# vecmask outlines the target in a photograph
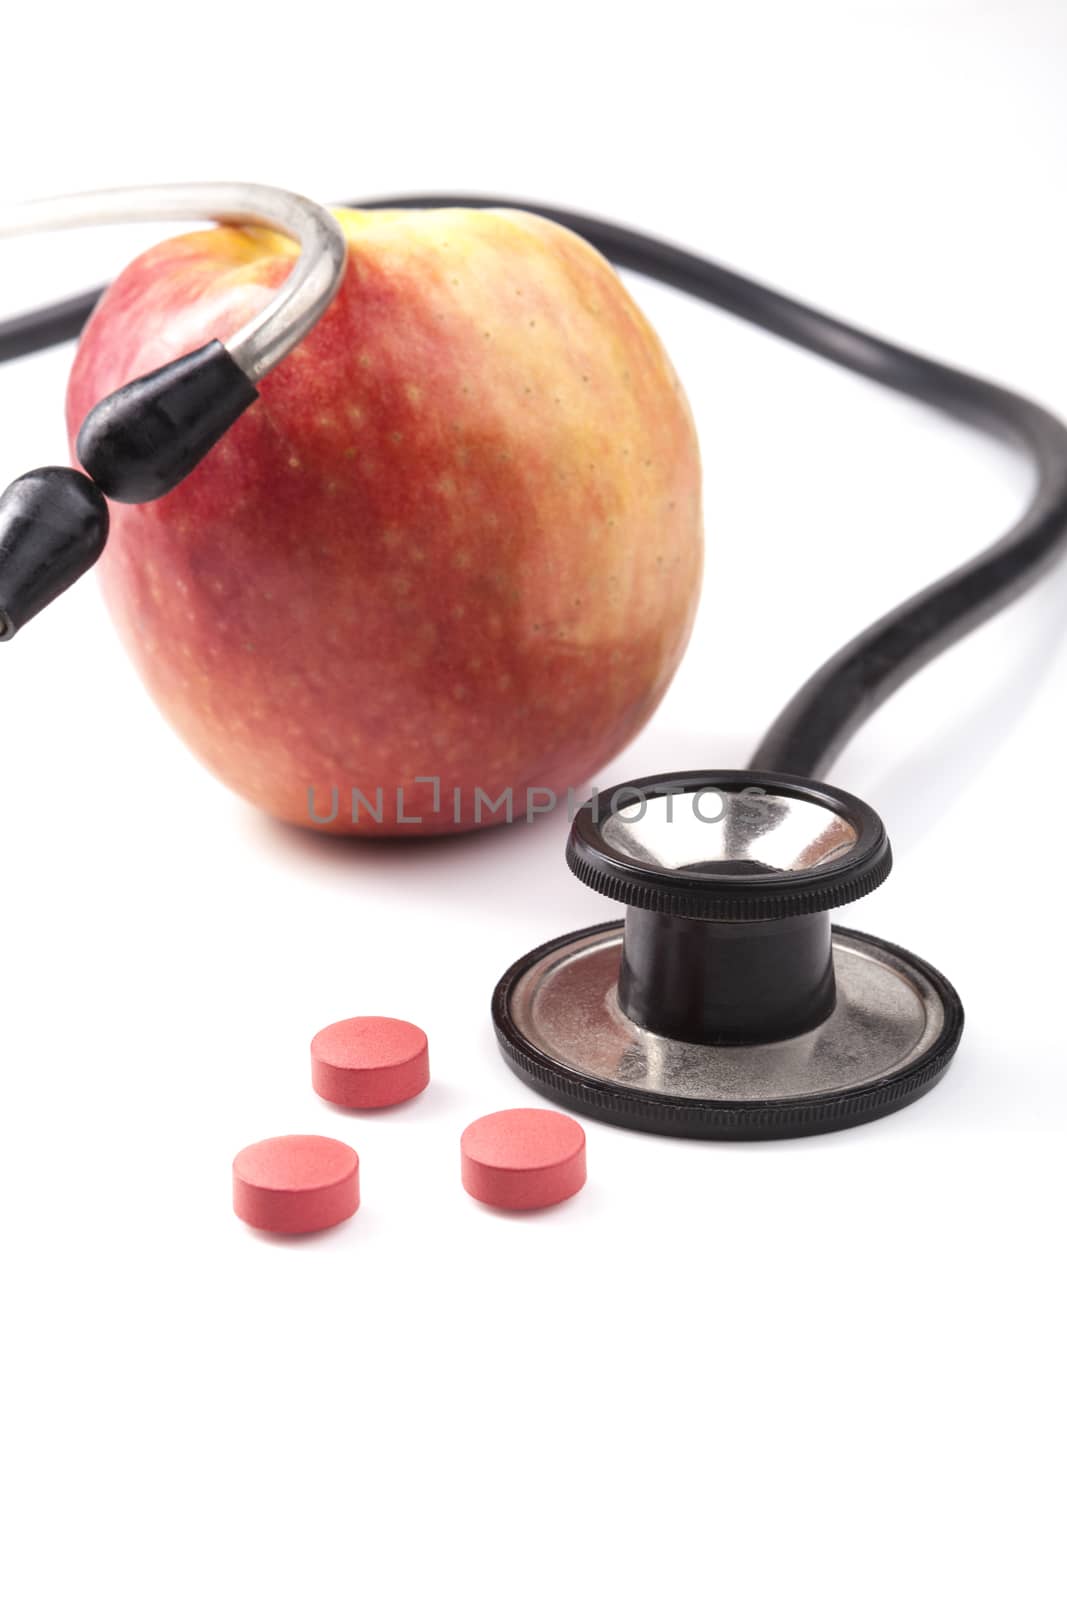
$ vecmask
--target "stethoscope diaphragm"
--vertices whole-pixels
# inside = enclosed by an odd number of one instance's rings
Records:
[[[505,973],[494,992],[493,1017],[502,1051],[516,1073],[549,1098],[603,1120],[636,1129],[690,1137],[756,1139],[827,1131],[878,1118],[917,1099],[942,1077],[958,1045],[964,1019],[959,997],[947,980],[924,960],[872,936],[830,926],[830,910],[873,890],[891,870],[891,853],[883,824],[871,807],[831,785],[766,772],[679,773],[616,786],[586,803],[575,818],[567,848],[567,862],[582,880],[627,906],[626,919],[562,936],[526,954]]]

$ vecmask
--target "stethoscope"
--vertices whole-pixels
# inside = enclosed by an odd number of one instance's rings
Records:
[[[998,542],[869,626],[804,683],[764,736],[747,770],[683,772],[642,778],[598,793],[575,814],[566,863],[583,882],[626,908],[625,918],[563,935],[516,960],[496,985],[491,1010],[501,1050],[515,1072],[542,1095],[591,1116],[633,1129],[700,1138],[771,1138],[831,1130],[878,1118],[915,1100],[942,1078],[960,1042],[964,1014],[956,991],[936,969],[904,948],[831,924],[831,912],[877,888],[892,867],[887,830],[871,806],[820,778],[857,728],[918,669],[1036,582],[1067,545],[1067,427],[1019,394],[893,345],[681,249],[614,224],[555,208],[487,197],[425,196],[361,202],[362,208],[503,207],[535,211],[582,236],[614,263],[688,292],[860,374],[1006,438],[1033,460],[1037,481],[1026,511]],[[76,444],[81,470],[50,466],[20,477],[0,496],[0,639],[8,639],[95,563],[107,542],[109,500],[141,502],[161,497],[183,480],[257,396],[257,384],[314,328],[340,287],[346,263],[345,237],[329,211],[304,198],[259,185],[209,184],[121,190],[33,203],[0,216],[0,236],[110,221],[203,219],[268,225],[296,241],[300,255],[272,302],[225,343],[213,341],[104,397],[84,420]],[[76,336],[100,295],[95,291],[0,325],[0,361]]]

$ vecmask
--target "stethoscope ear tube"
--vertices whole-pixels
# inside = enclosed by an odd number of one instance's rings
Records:
[[[162,497],[183,481],[257,396],[256,384],[300,342],[325,313],[342,281],[348,249],[340,225],[324,208],[300,196],[258,185],[209,184],[108,191],[33,202],[0,215],[0,237],[112,221],[183,218],[195,214],[271,226],[294,238],[301,248],[296,263],[268,305],[223,344],[217,340],[135,379],[101,401],[83,422],[76,449],[85,474],[49,467],[18,479],[0,500],[0,641],[6,640],[87,571],[102,553],[108,530],[107,499],[138,504]],[[77,331],[96,296],[63,303],[46,316],[20,317],[0,331],[0,357],[7,359]]]
[[[271,228],[293,239],[300,248],[295,263],[274,296],[255,316],[226,340],[226,348],[250,382],[256,384],[297,346],[322,317],[339,289],[347,261],[347,244],[341,226],[328,209],[302,195],[265,185],[215,182],[123,188],[47,198],[0,211],[0,238],[101,224],[151,220],[180,221],[199,218]],[[86,319],[99,295],[94,293],[59,305],[50,312],[21,317],[0,329],[0,358],[7,359],[79,331],[78,315],[84,309]],[[44,340],[49,317],[53,322],[53,336]]]

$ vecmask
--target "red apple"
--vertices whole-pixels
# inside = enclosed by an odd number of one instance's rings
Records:
[[[571,232],[521,211],[340,212],[350,247],[344,286],[321,324],[261,385],[261,396],[184,484],[154,505],[116,506],[101,572],[109,609],[153,698],[194,753],[230,787],[276,818],[338,832],[445,833],[560,804],[636,734],[660,699],[683,653],[697,601],[702,555],[699,454],[689,407],[660,341],[608,263]],[[107,292],[82,336],[67,392],[71,439],[93,403],[126,381],[216,337],[226,338],[263,307],[292,264],[293,246],[267,231],[222,227],[170,240],[134,260]]]

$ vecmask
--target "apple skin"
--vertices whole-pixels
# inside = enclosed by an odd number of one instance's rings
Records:
[[[192,751],[229,787],[272,816],[323,831],[405,835],[452,832],[506,820],[507,806],[489,807],[507,789],[517,818],[582,785],[636,734],[658,703],[682,656],[697,603],[702,561],[699,452],[688,402],[658,338],[609,264],[569,230],[520,211],[338,212],[350,245],[344,285],[320,325],[260,385],[260,397],[182,485],[155,504],[113,506],[110,539],[99,569],[110,613],[153,699]],[[134,261],[109,288],[84,331],[69,380],[67,416],[71,447],[85,414],[107,392],[212,338],[226,339],[265,305],[292,265],[294,247],[269,231],[225,226],[163,242]]]

